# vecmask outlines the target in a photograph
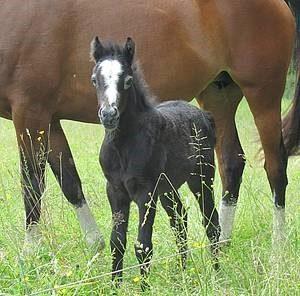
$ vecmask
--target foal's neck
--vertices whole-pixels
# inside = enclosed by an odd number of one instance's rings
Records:
[[[135,133],[137,128],[139,128],[139,122],[144,115],[148,112],[154,109],[154,98],[152,104],[152,97],[148,90],[146,83],[140,78],[136,71],[133,75],[133,81],[132,85],[125,95],[126,97],[123,98],[126,103],[125,108],[122,112],[120,116],[120,120],[118,128],[114,132],[109,132],[108,136],[109,139],[114,140],[130,137]]]
[[[120,127],[120,130],[128,128],[133,128],[135,124],[136,125],[138,120],[147,112],[153,109],[152,105],[149,101],[148,95],[144,89],[141,89],[141,86],[137,83],[133,82],[133,84],[131,87],[128,91],[126,101],[127,101],[125,109],[122,113],[121,115],[119,129]]]

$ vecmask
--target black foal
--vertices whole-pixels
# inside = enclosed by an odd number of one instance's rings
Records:
[[[177,189],[186,182],[198,201],[203,215],[207,235],[212,245],[213,254],[216,255],[218,238],[220,232],[217,212],[214,205],[212,184],[214,176],[214,150],[215,138],[213,122],[209,115],[197,108],[182,101],[171,101],[155,106],[151,102],[154,98],[147,92],[147,87],[136,66],[132,65],[135,48],[134,42],[129,37],[124,47],[116,45],[103,46],[96,36],[91,46],[91,53],[96,63],[92,75],[92,82],[96,88],[99,106],[99,118],[105,129],[105,136],[100,155],[100,162],[107,181],[107,193],[112,210],[113,226],[111,237],[111,249],[113,256],[113,278],[122,279],[123,258],[126,246],[126,235],[131,201],[137,202],[139,210],[139,226],[137,242],[135,246],[136,256],[141,266],[141,273],[144,277],[148,273],[151,258],[153,254],[152,239],[152,233],[158,197],[170,218],[171,227],[175,230],[177,243],[182,255],[183,265],[186,258],[187,241],[186,234],[187,214],[178,196]]]

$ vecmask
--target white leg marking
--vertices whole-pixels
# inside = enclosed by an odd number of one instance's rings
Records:
[[[225,241],[224,243],[231,238],[236,208],[236,205],[230,205],[226,204],[222,201],[221,200],[219,211],[219,221],[221,229],[221,232],[219,240],[220,242]]]
[[[23,254],[26,255],[34,254],[38,249],[40,245],[42,240],[42,236],[38,225],[36,224],[29,226],[25,233],[25,236],[23,250]]]
[[[82,207],[75,208],[76,213],[83,233],[85,237],[87,244],[92,247],[95,247],[99,249],[103,249],[105,245],[104,240],[101,233],[91,212],[89,207],[86,203],[81,206]]]
[[[284,208],[276,207],[274,208],[273,225],[273,247],[283,247],[282,244],[284,243],[285,237],[285,210]]]
[[[272,247],[272,252],[270,258],[271,270],[271,274],[274,278],[278,278],[279,273],[285,271],[281,269],[285,266],[283,264],[285,256],[285,245],[286,241],[285,224],[285,209],[280,207],[274,207],[273,222]]]

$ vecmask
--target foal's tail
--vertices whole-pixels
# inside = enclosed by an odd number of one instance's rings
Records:
[[[204,111],[202,111],[204,115],[203,118],[205,124],[207,128],[207,130],[209,137],[210,144],[214,149],[216,145],[216,128],[214,119],[211,113]]]
[[[297,84],[295,92],[292,106],[286,115],[283,119],[283,138],[286,149],[288,156],[300,154],[300,0],[287,0],[286,1],[295,15],[297,27],[296,40],[294,55],[294,61],[297,78]]]

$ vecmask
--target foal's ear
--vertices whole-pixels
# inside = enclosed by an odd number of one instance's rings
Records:
[[[104,52],[104,48],[99,39],[98,36],[96,36],[91,43],[91,47],[90,52],[91,57],[96,63],[102,57]]]
[[[127,59],[128,62],[131,66],[134,57],[135,49],[135,44],[133,40],[129,37],[128,37],[126,42],[125,45],[124,50],[124,54]]]

